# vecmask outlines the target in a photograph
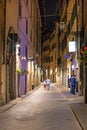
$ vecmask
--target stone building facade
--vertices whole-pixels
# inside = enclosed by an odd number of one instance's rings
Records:
[[[55,27],[53,29],[49,34],[44,37],[44,40],[42,44],[42,64],[43,76],[43,80],[46,80],[47,76],[48,77],[50,78],[52,82],[57,82],[58,80],[58,70],[57,66],[58,52],[58,23],[55,23]]]
[[[60,57],[59,57],[61,60],[60,64],[58,65],[60,69],[61,73],[59,74],[62,75],[62,85],[66,86],[66,87],[68,86],[67,82],[69,77],[73,74],[76,75],[77,80],[78,84],[78,94],[86,96],[86,70],[84,68],[86,62],[82,62],[80,59],[80,49],[82,49],[82,47],[86,45],[86,12],[86,1],[74,0],[70,0],[68,1],[63,1],[63,3],[60,10],[59,9],[60,18],[60,22],[62,22],[66,24],[65,28],[62,29],[62,31],[60,27],[60,34],[59,32],[60,39],[60,43],[59,41],[60,47]],[[75,52],[69,52],[69,42],[71,41],[75,41]]]
[[[16,98],[25,94],[32,89],[32,83],[34,83],[34,87],[41,83],[40,82],[41,74],[40,76],[41,64],[41,58],[37,58],[39,57],[37,56],[41,57],[41,32],[41,21],[40,10],[38,0],[17,0],[13,1],[11,0],[5,1],[7,0],[2,0],[0,3],[1,10],[0,13],[0,40],[1,38],[0,45],[0,50],[1,48],[0,55],[0,101],[3,99],[3,103],[5,103]],[[15,10],[15,14],[14,12]],[[3,27],[2,25],[3,23]],[[4,40],[3,38],[4,36]],[[4,45],[3,43],[4,41]],[[36,75],[36,79],[35,77]]]

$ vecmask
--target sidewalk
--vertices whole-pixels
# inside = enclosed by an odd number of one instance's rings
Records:
[[[17,98],[13,100],[2,106],[0,106],[0,113],[4,113],[5,111],[9,109],[23,99],[21,98]]]
[[[6,104],[2,106],[0,106],[0,113],[4,113],[4,112],[12,107],[23,100],[25,98],[37,89],[40,87],[38,85],[36,88],[30,91],[24,95],[22,95],[22,96],[10,101]]]
[[[79,99],[78,103],[74,103],[70,104],[70,107],[75,116],[79,123],[82,129],[83,130],[87,130],[87,104],[84,103],[84,101],[80,101]],[[82,96],[81,98],[83,98]]]
[[[69,104],[70,107],[74,115],[78,121],[80,126],[81,126],[82,130],[87,130],[87,104],[84,103],[84,96],[77,96],[77,99],[75,99],[75,102]],[[68,92],[69,90],[65,88]]]

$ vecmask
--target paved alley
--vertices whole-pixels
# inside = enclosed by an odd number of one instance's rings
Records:
[[[63,89],[59,88],[58,87],[56,84],[51,84],[50,90],[44,90],[43,85],[39,86],[41,87],[37,89],[33,92],[27,96],[22,100],[19,100],[15,105],[11,107],[7,110],[1,113],[0,114],[0,130],[81,130],[80,126],[73,113],[71,110],[71,109],[69,104],[77,101],[77,95],[70,95],[69,92]]]

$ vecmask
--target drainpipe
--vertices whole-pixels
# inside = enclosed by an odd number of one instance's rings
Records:
[[[3,64],[7,63],[6,62],[6,0],[4,0],[4,30],[3,43]],[[7,73],[6,75],[6,103],[7,101]],[[7,72],[7,67],[5,72],[6,74]]]
[[[87,60],[86,62],[87,58],[87,54],[85,54],[85,58],[84,69],[84,101],[87,105]],[[82,2],[82,20],[83,18],[82,22],[82,26],[84,30],[83,30],[85,34],[84,36],[83,34],[84,38],[83,36],[84,40],[83,38],[84,42],[84,46],[85,44],[87,47],[87,43],[85,42],[87,42],[86,38],[87,34],[87,29],[86,31],[87,27],[85,30],[84,27],[85,29],[84,24],[85,21],[84,20],[85,15],[84,14],[84,7],[86,11],[87,9],[85,8],[84,1],[84,0]]]
[[[6,33],[6,0],[4,0],[4,30],[3,43],[3,64],[5,64],[5,45]]]
[[[81,96],[84,95],[84,93],[85,91],[82,90],[85,88],[85,83],[84,80],[85,80],[85,72],[84,72],[84,69],[85,69],[84,66],[86,65],[84,63],[80,63],[80,81],[81,81],[81,85],[80,85],[80,94]],[[80,48],[82,48],[82,46],[84,46],[84,13],[83,12],[84,12],[84,0],[81,0],[82,9],[81,10],[83,11],[81,12],[82,14],[81,15],[82,15],[82,21],[81,21],[81,33],[80,33]],[[83,74],[82,73],[83,72]],[[81,87],[83,87],[81,88]],[[85,96],[84,97],[85,98]],[[82,86],[81,85],[82,85]]]

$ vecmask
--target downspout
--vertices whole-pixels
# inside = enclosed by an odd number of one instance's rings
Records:
[[[4,29],[2,30],[4,30],[3,43],[3,64],[5,64],[5,56],[6,58],[5,52],[5,48],[6,44],[5,46],[6,33],[6,0],[4,0]]]
[[[4,30],[3,43],[3,64],[7,63],[6,62],[6,0],[4,0]],[[6,75],[6,103],[7,101],[7,66],[6,69],[6,73],[5,71]],[[6,65],[5,64],[5,66],[6,66]]]
[[[82,38],[82,43],[84,43],[84,0],[82,0],[82,24],[81,29],[82,35],[81,40]],[[81,44],[81,48],[83,45],[84,44]]]
[[[87,42],[86,44],[87,40],[86,39],[87,31],[87,27],[86,29],[87,24],[85,24],[85,19],[84,19],[85,17],[84,12],[84,8],[86,12],[86,9],[87,11],[86,6],[84,2],[86,1],[83,0],[82,3],[82,18],[83,20],[82,20],[83,34],[84,37],[83,38],[84,46],[87,46]],[[84,101],[86,105],[87,103],[87,62],[85,62],[84,65]],[[87,55],[85,53],[85,60],[87,60]]]

